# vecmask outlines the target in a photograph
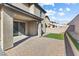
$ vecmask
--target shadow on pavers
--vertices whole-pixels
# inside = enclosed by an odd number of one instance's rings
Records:
[[[23,39],[16,42],[15,42],[13,47],[15,47],[26,40],[29,38],[33,37],[34,36],[30,36],[28,37]]]

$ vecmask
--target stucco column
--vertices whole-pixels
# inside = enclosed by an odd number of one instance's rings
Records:
[[[40,37],[42,33],[41,30],[41,22],[39,22],[38,25],[38,37]]]
[[[5,50],[9,48],[13,47],[13,18],[7,14],[3,9],[1,12],[1,47],[4,51]]]
[[[42,36],[46,31],[45,22],[45,18],[43,21],[42,19],[42,29],[43,31]]]
[[[46,32],[45,21],[43,24],[43,28],[44,34]]]

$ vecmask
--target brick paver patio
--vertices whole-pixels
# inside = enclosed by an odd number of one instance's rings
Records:
[[[5,56],[4,50],[3,52],[0,45],[0,56]]]
[[[32,38],[34,37],[30,38],[27,40],[26,40],[20,44],[11,49],[10,49],[6,51],[5,50],[6,55],[15,56],[29,56],[27,55],[32,56],[61,56],[65,55],[65,51],[64,40],[57,40],[44,37],[39,37],[41,38],[36,37]]]

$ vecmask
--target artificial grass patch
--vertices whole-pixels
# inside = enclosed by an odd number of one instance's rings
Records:
[[[47,35],[46,36],[46,37],[51,38],[62,40],[64,39],[64,34],[61,34],[51,33]]]
[[[67,32],[68,36],[72,39],[71,40],[77,49],[78,51],[79,49],[79,43],[75,40],[77,39],[73,38],[69,32]]]

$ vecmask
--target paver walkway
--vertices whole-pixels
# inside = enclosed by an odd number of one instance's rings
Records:
[[[29,56],[27,55],[32,56],[61,56],[65,55],[65,51],[64,40],[57,40],[44,37],[39,37],[41,38],[36,37],[32,38],[34,37],[30,38],[29,39],[25,41],[13,48],[6,51],[5,50],[6,55],[12,56],[10,55],[15,56]]]
[[[2,50],[0,45],[0,47],[0,56],[5,56],[5,54]]]

